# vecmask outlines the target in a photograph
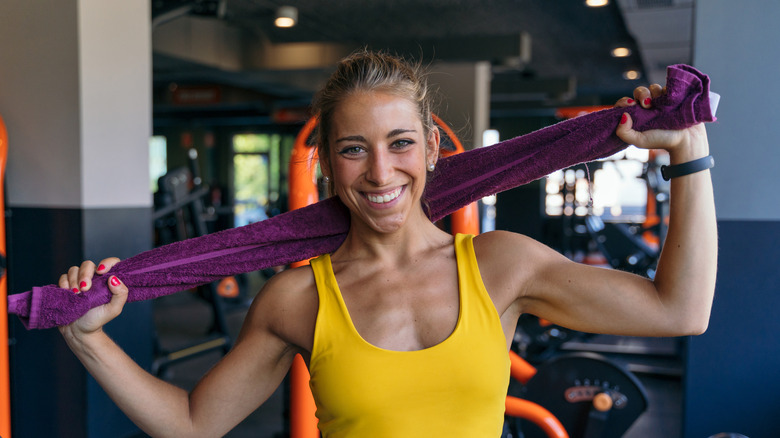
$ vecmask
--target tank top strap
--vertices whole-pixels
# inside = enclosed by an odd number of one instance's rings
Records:
[[[330,346],[326,344],[342,342],[356,342],[348,335],[354,333],[351,318],[340,294],[340,290],[333,272],[330,255],[324,254],[311,260],[310,265],[313,271],[319,300],[319,306],[312,353],[312,359],[318,357],[317,353]],[[323,332],[328,333],[328,338],[322,339]]]
[[[337,287],[335,276],[330,273],[332,272],[330,254],[324,254],[310,260],[310,265],[313,271],[317,288],[322,296],[324,291],[331,291],[331,294]],[[329,298],[320,296],[320,300],[322,303],[323,298],[327,300]]]
[[[455,234],[455,248],[458,268],[459,286],[460,285],[462,308],[469,313],[464,315],[464,320],[477,317],[489,327],[495,328],[496,322],[500,328],[500,318],[483,282],[479,269],[473,243],[474,235],[468,234]]]

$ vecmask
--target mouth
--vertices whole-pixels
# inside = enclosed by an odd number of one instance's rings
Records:
[[[370,202],[378,204],[385,204],[391,202],[399,197],[403,191],[403,187],[400,187],[388,192],[380,194],[376,194],[364,193],[365,198],[369,200]]]

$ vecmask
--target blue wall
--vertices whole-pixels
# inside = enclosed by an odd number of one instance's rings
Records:
[[[690,338],[685,383],[685,437],[706,437],[724,431],[738,432],[753,438],[778,436],[780,424],[780,379],[776,376],[780,367],[780,264],[780,222],[754,221],[719,221],[720,247],[716,295],[709,328],[705,335]]]
[[[717,121],[708,127],[712,153],[716,160],[713,176],[720,240],[718,277],[715,300],[709,330],[703,335],[689,340],[685,385],[684,437],[703,438],[719,432],[738,432],[753,438],[780,436],[780,379],[776,375],[780,365],[780,201],[778,174],[780,163],[777,122],[780,118],[780,107],[776,101],[774,87],[780,68],[780,27],[776,25],[780,14],[780,2],[773,0],[751,0],[739,2],[728,0],[700,0],[696,2],[694,65],[712,77],[712,89],[722,95]]]

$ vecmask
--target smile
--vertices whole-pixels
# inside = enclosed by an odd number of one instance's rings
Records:
[[[375,203],[382,204],[390,202],[399,197],[402,191],[402,187],[393,190],[387,193],[383,194],[370,194],[366,193],[365,196],[369,201]]]

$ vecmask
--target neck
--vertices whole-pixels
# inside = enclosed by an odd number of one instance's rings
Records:
[[[398,229],[391,232],[380,232],[353,217],[349,231],[343,244],[333,254],[332,258],[339,261],[362,260],[373,259],[395,264],[406,260],[410,260],[414,254],[427,251],[434,247],[451,244],[452,236],[443,231],[430,221],[420,208],[416,213],[411,215]]]

